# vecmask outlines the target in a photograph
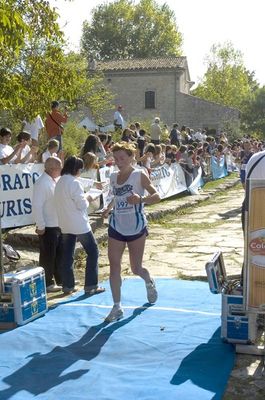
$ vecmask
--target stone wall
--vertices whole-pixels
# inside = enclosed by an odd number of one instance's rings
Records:
[[[127,122],[132,122],[138,120],[147,120],[151,122],[155,116],[159,116],[162,122],[171,126],[174,122],[191,127],[195,129],[205,127],[212,129],[221,130],[224,126],[224,122],[230,120],[238,120],[240,114],[237,110],[198,98],[187,94],[188,84],[185,80],[183,70],[163,70],[159,71],[130,71],[105,73],[105,78],[110,90],[116,94],[115,104],[122,104],[124,108],[123,115]],[[145,92],[149,90],[156,92],[156,109],[145,109]],[[105,116],[106,125],[114,122],[113,119],[114,110],[110,110]]]
[[[106,74],[106,80],[109,85],[109,87],[116,95],[115,104],[122,104],[124,108],[123,115],[126,121],[134,121],[138,119],[143,120],[153,120],[154,116],[159,116],[166,123],[170,123],[175,120],[176,100],[176,96],[175,95],[179,89],[179,83],[176,73],[168,72],[169,73],[161,72],[140,72],[136,73],[132,73]],[[156,109],[145,109],[145,92],[149,90],[156,92]],[[108,114],[104,117],[112,123],[113,113],[114,112]]]
[[[189,126],[196,129],[201,128],[207,127],[210,129],[215,129],[219,131],[225,128],[227,122],[233,122],[237,123],[239,119],[239,110],[232,108],[223,106],[216,103],[204,100],[194,96],[188,95],[181,93],[177,93],[176,108],[176,119],[179,125],[184,125]]]

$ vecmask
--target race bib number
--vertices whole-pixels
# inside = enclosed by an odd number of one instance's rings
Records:
[[[122,214],[126,213],[130,213],[133,212],[133,208],[134,208],[132,204],[129,204],[126,197],[122,198],[119,198],[116,203],[116,209],[118,213],[122,213]]]

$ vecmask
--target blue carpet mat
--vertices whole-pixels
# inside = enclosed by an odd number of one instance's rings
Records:
[[[184,281],[172,279],[157,279],[159,299],[155,306],[145,303],[146,295],[143,281],[139,279],[125,279],[122,290],[125,315],[122,320],[108,324],[104,323],[104,318],[111,308],[112,302],[108,282],[103,285],[108,289],[105,293],[88,298],[80,292],[54,307],[44,316],[24,326],[0,335],[0,400],[25,400],[32,399],[55,400],[126,400],[196,400],[221,399],[234,363],[234,349],[232,345],[224,344],[220,339],[220,308],[221,298],[211,294],[207,283],[194,281]]]

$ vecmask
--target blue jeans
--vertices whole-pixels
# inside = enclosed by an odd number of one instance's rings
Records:
[[[74,255],[76,240],[79,240],[87,254],[86,262],[85,277],[85,282],[84,284],[85,288],[90,289],[97,287],[98,283],[98,259],[99,253],[97,243],[95,239],[92,231],[86,233],[77,235],[73,234],[62,234],[62,248],[63,252],[62,259],[62,280],[63,288],[67,288],[71,289],[75,287],[74,268]]]

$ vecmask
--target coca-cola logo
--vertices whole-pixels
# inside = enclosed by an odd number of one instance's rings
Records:
[[[263,237],[259,237],[251,240],[249,244],[249,247],[252,253],[261,255],[265,255],[265,238]]]

